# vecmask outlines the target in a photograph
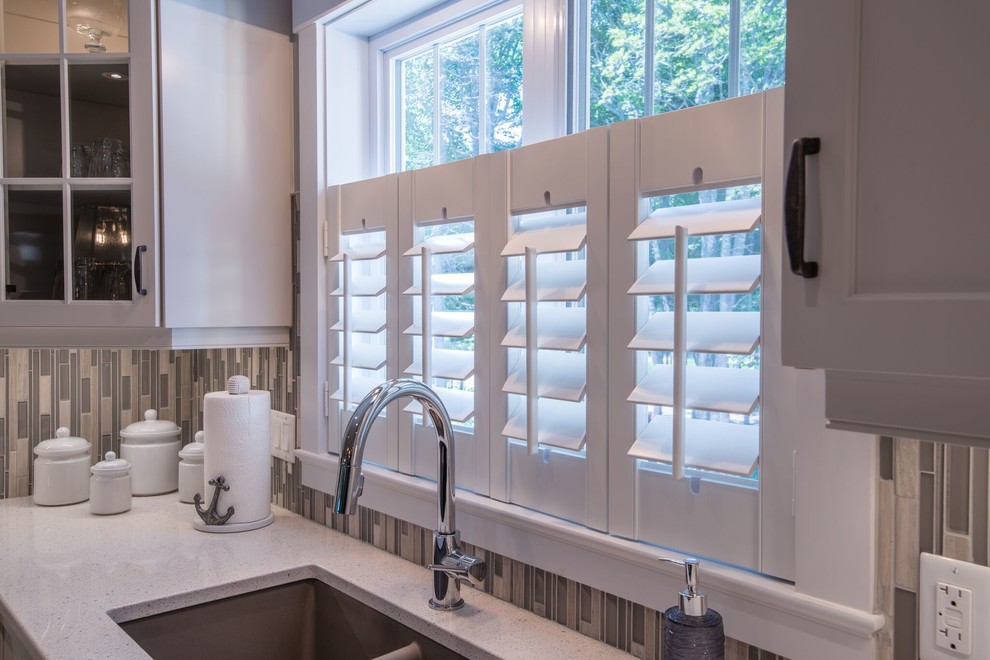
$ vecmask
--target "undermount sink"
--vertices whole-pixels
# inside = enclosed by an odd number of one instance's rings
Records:
[[[249,659],[362,659],[414,660],[421,658],[453,660],[464,657],[348,595],[316,579],[306,579],[120,623],[125,632],[156,660],[179,660],[228,658]]]

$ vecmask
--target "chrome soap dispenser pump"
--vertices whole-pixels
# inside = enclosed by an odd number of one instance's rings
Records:
[[[706,598],[699,590],[699,576],[700,562],[692,557],[682,560],[660,558],[661,561],[684,566],[686,587],[679,595],[679,604],[666,610],[663,619],[663,660],[693,660],[697,659],[724,660],[725,640],[722,617],[719,613],[707,607]]]

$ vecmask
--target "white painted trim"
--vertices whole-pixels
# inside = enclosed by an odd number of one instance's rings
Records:
[[[458,525],[465,541],[661,611],[672,604],[683,579],[680,569],[660,564],[657,559],[665,550],[595,532],[582,526],[468,492],[457,491]],[[872,658],[872,639],[885,623],[884,615],[845,606],[799,592],[793,585],[746,571],[710,562],[704,565],[703,585],[711,606],[723,614],[727,636],[791,657]],[[364,465],[365,487],[360,504],[427,528],[435,526],[436,490],[432,481],[395,473],[373,465]],[[302,465],[302,483],[323,492],[335,492],[338,457],[304,450],[295,451]]]
[[[14,348],[54,347],[131,348],[154,349],[231,348],[289,345],[289,329],[285,327],[259,328],[129,328],[120,327],[104,328],[80,327],[76,328],[0,328],[0,346]]]

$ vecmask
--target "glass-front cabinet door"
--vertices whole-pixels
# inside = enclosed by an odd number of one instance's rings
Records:
[[[150,3],[121,0],[0,0],[0,93],[3,102],[0,227],[0,326],[154,326],[157,322],[158,256],[156,232],[154,53]]]

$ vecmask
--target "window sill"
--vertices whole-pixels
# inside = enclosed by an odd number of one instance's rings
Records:
[[[463,491],[457,491],[457,525],[464,541],[660,611],[675,603],[683,582],[682,569],[656,561],[665,550],[610,536],[553,517]],[[790,657],[817,657],[873,658],[873,635],[884,627],[884,615],[848,607],[801,593],[791,584],[708,561],[703,568],[703,591],[707,594],[709,605],[723,614],[727,636]],[[428,528],[435,527],[436,492],[433,483],[370,465],[364,466],[365,488],[360,503],[364,506]],[[295,452],[302,464],[302,484],[322,492],[333,493],[336,485],[337,457],[300,449]]]

